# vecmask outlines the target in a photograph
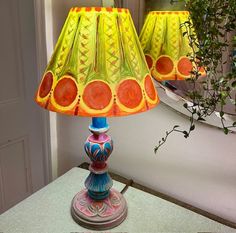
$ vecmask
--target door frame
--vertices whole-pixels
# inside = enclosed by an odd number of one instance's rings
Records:
[[[37,66],[37,77],[38,83],[40,82],[47,63],[47,57],[46,40],[45,17],[45,11],[44,0],[34,0],[34,6],[35,24],[36,46],[36,50],[37,58],[36,56]],[[50,116],[48,111],[40,111],[40,116],[42,128],[42,139],[43,155],[44,175],[44,179],[45,185],[51,182],[52,180],[52,164],[51,147],[50,124]]]

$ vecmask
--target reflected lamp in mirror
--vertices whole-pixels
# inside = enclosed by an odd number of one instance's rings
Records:
[[[193,64],[190,60],[191,54],[193,54],[193,51],[189,44],[189,40],[186,34],[186,29],[183,25],[183,23],[189,20],[189,11],[150,11],[147,16],[143,27],[140,36],[140,40],[146,59],[148,65],[152,75],[155,79],[159,81],[172,80],[184,80],[191,77],[191,72],[193,68]],[[202,77],[205,75],[205,71],[202,67],[199,71]],[[188,30],[192,30],[190,34],[194,33],[191,28]]]
[[[56,45],[54,52],[46,70],[36,95],[36,102],[42,107],[48,110],[74,116],[92,117],[92,124],[88,127],[92,133],[87,139],[84,146],[86,152],[92,162],[89,168],[90,174],[85,181],[85,189],[76,194],[72,202],[71,209],[72,216],[77,223],[88,228],[103,230],[118,226],[127,216],[127,205],[123,195],[112,187],[112,180],[108,173],[108,167],[106,162],[113,149],[113,141],[106,133],[109,128],[106,117],[123,116],[143,112],[153,108],[159,101],[144,55],[129,12],[127,9],[116,8],[84,7],[82,8],[72,8],[69,13]]]

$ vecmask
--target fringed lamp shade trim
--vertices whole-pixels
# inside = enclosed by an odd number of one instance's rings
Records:
[[[146,64],[144,55],[129,12],[127,9],[115,8],[86,7],[82,8],[72,8],[70,11],[59,38],[49,64],[46,70],[36,96],[36,102],[41,106],[49,110],[66,114],[85,116],[119,116],[132,114],[142,112],[153,108],[159,101],[156,90],[154,86]]]
[[[150,70],[153,77],[159,81],[170,80],[183,80],[191,77],[191,72],[193,68],[192,63],[189,58],[193,53],[193,51],[189,44],[189,40],[187,36],[183,36],[184,32],[186,32],[186,28],[180,25],[189,20],[189,11],[153,11],[148,14],[144,25],[140,35],[140,41]],[[203,76],[205,75],[205,71],[201,68],[199,72]],[[192,30],[190,33],[194,33]]]

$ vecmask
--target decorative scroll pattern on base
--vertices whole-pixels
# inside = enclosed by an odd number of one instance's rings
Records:
[[[73,203],[73,207],[75,210],[88,217],[98,217],[105,218],[111,216],[122,207],[121,196],[116,193],[118,192],[114,192],[114,191],[110,193],[109,197],[101,201],[96,201],[90,198],[87,193],[87,190],[82,190],[81,192],[77,194],[75,198]]]

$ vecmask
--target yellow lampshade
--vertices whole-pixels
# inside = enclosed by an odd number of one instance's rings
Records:
[[[144,55],[129,12],[127,9],[113,8],[89,7],[72,8],[69,13],[55,48],[54,52],[46,70],[36,95],[36,102],[41,106],[52,111],[73,115],[99,117],[127,115],[145,111],[154,107],[159,101],[156,90],[151,79],[150,72],[146,64]]]
[[[148,14],[144,25],[140,35],[140,40],[148,65],[153,77],[159,81],[170,80],[183,80],[191,77],[191,72],[193,68],[192,63],[189,58],[193,54],[193,50],[190,46],[188,37],[183,35],[187,28],[181,26],[184,22],[189,21],[189,11],[153,11]],[[202,67],[199,71],[201,75],[205,75],[205,71]],[[190,33],[193,35],[194,31],[190,29]]]

